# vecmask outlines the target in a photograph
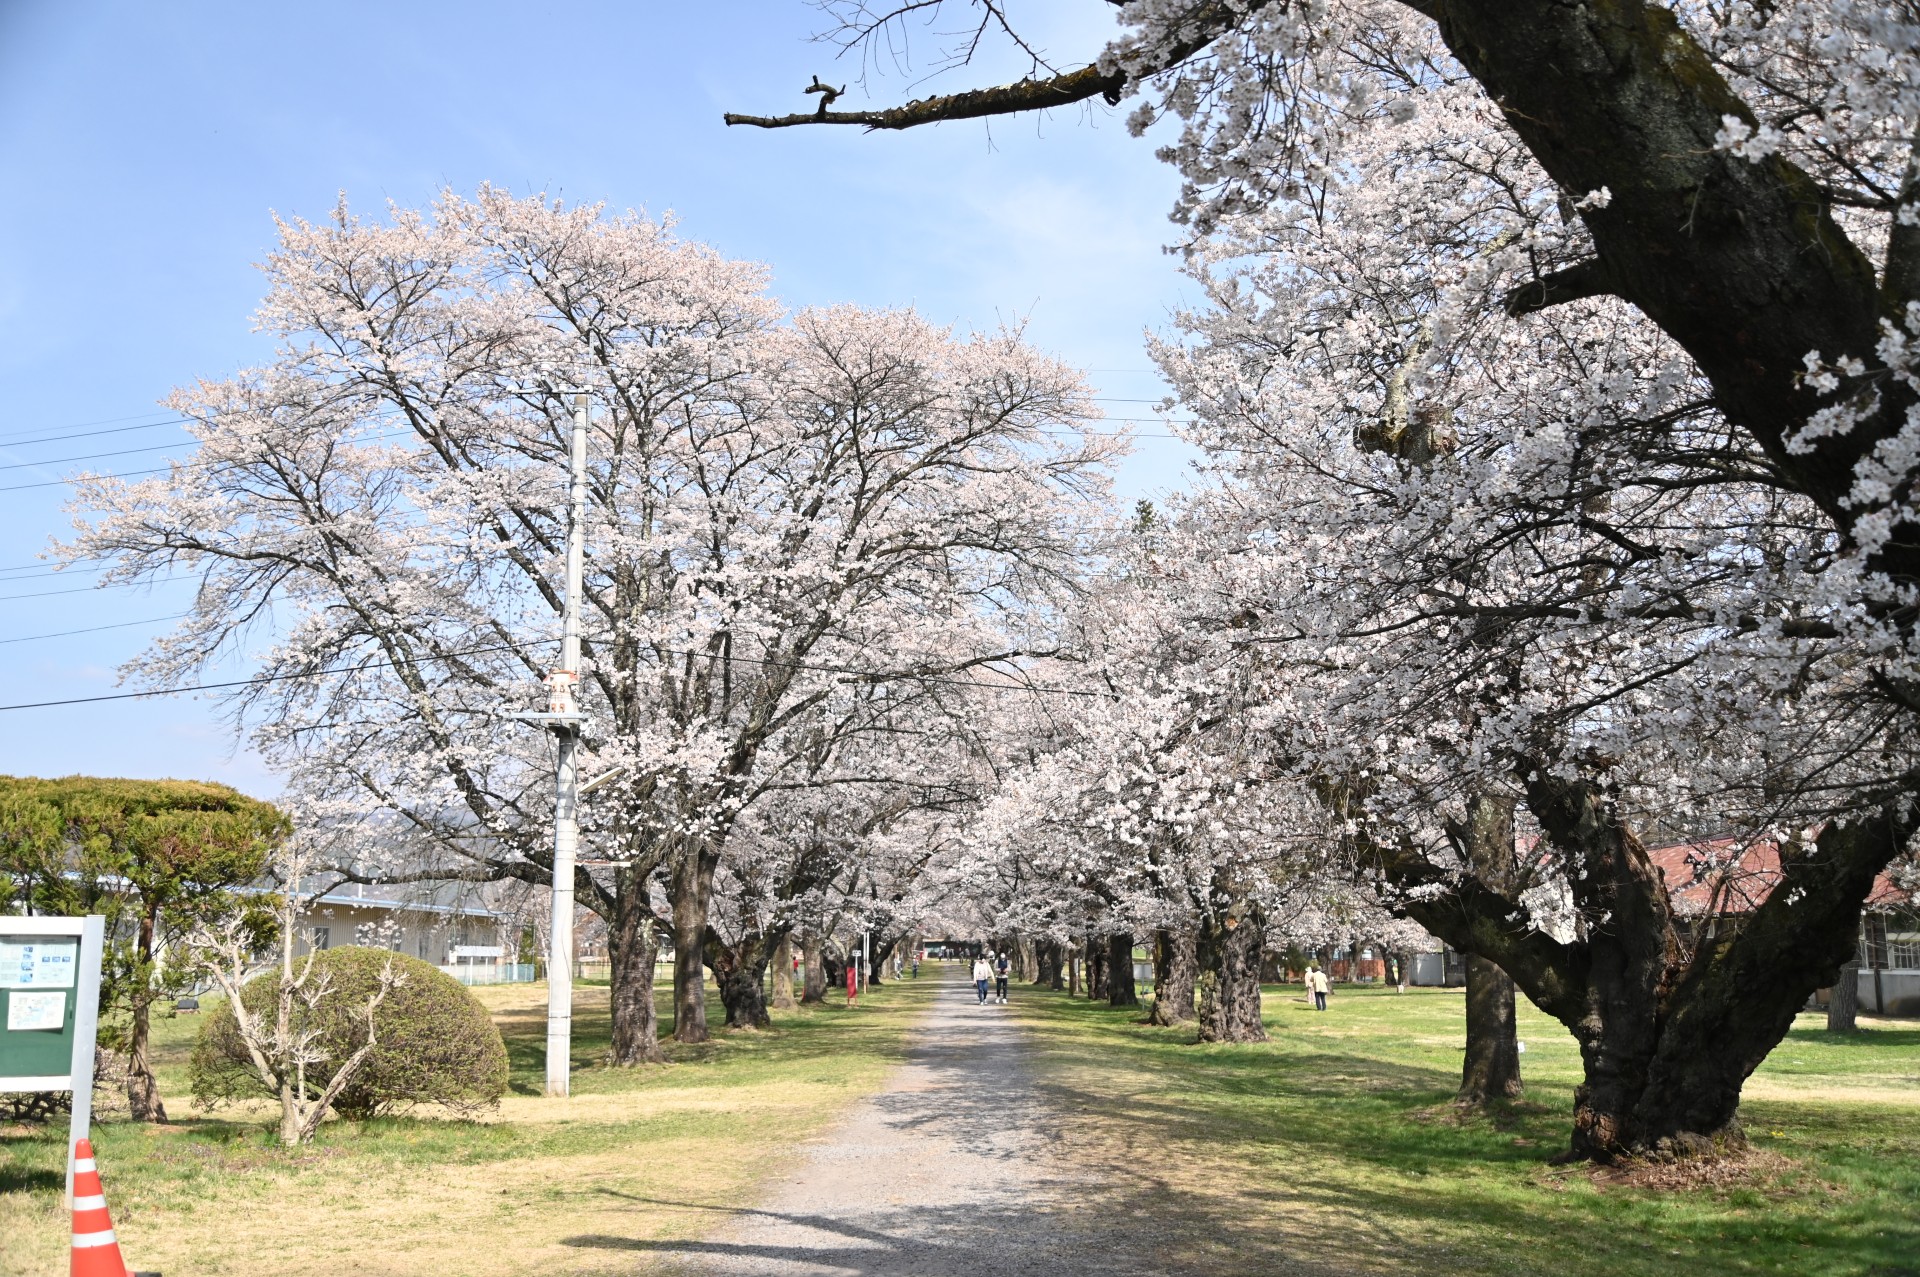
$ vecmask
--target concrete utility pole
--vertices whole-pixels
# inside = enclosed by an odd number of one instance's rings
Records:
[[[583,589],[586,504],[586,459],[590,411],[588,396],[581,392],[575,399],[570,455],[569,513],[561,665],[549,676],[552,692],[549,719],[559,743],[555,791],[552,908],[548,962],[549,998],[545,1089],[548,1096],[567,1097],[570,1092],[570,1062],[574,951],[575,869],[579,838],[577,810],[579,795],[577,760],[581,719],[577,692],[581,658],[580,604]]]

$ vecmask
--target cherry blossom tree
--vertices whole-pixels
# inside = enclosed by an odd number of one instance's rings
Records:
[[[1494,960],[1580,1037],[1590,1071],[1577,1103],[1574,1153],[1594,1157],[1735,1143],[1738,1086],[1851,948],[1862,900],[1912,834],[1915,538],[1914,236],[1915,17],[1905,4],[1258,3],[1140,0],[1119,8],[1124,33],[1079,71],[1040,66],[1019,84],[819,118],[882,128],[1137,96],[1136,128],[1166,120],[1176,136],[1161,152],[1187,179],[1176,213],[1214,306],[1168,365],[1220,465],[1212,535],[1239,567],[1213,622],[1246,630],[1247,714],[1268,712],[1289,768],[1313,786],[1409,912],[1460,948]],[[1707,944],[1680,920],[1643,840],[1711,828],[1782,848],[1781,877],[1760,909]],[[915,10],[845,6],[842,36],[855,44],[892,31]],[[1570,898],[1574,935],[1557,937],[1528,903],[1559,894]],[[1733,872],[1708,854],[1697,873]]]
[[[471,201],[449,194],[428,214],[393,208],[385,220],[282,221],[259,322],[281,342],[269,365],[173,397],[201,442],[198,455],[153,478],[83,482],[73,554],[110,560],[114,582],[188,571],[202,582],[192,613],[128,670],[143,683],[175,684],[226,650],[264,641],[260,678],[231,693],[231,712],[319,817],[376,807],[398,814],[415,837],[411,861],[340,866],[357,879],[550,880],[550,765],[542,736],[502,717],[540,704],[561,609],[569,392],[593,399],[583,671],[585,770],[619,774],[588,801],[575,891],[606,922],[615,990],[613,1059],[628,1064],[657,1055],[651,986],[659,921],[650,884],[665,881],[675,950],[675,1036],[688,1042],[707,1035],[702,978],[714,883],[740,815],[820,750],[808,726],[837,696],[968,680],[1012,660],[1033,631],[1023,614],[1073,586],[1081,523],[1100,508],[1110,440],[1084,433],[1093,408],[1077,375],[1005,332],[962,337],[910,314],[841,307],[787,314],[764,293],[765,271],[677,237],[667,224],[483,188]],[[833,731],[839,744],[892,727],[851,703]]]

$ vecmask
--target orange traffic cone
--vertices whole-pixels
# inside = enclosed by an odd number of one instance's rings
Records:
[[[73,1210],[71,1264],[71,1277],[127,1277],[127,1271],[109,1217],[90,1141],[82,1138],[76,1144],[73,1186]]]

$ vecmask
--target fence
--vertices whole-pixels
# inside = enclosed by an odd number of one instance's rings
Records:
[[[453,976],[464,985],[486,985],[531,982],[536,979],[535,964],[457,962],[440,966],[441,970]]]

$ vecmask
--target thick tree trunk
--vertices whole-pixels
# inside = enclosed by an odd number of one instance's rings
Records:
[[[1491,1101],[1518,1098],[1522,1093],[1518,1053],[1513,980],[1492,960],[1469,953],[1466,958],[1466,1048],[1457,1103],[1480,1107]],[[1502,795],[1480,794],[1471,799],[1467,822],[1449,830],[1479,879],[1505,891],[1513,880],[1515,859],[1514,836],[1515,799]]]
[[[1196,937],[1197,955],[1202,972],[1196,1014],[1200,1042],[1259,1042],[1268,1040],[1261,1017],[1259,970],[1263,939],[1262,921],[1257,910],[1247,907],[1231,928],[1220,914],[1207,918]]]
[[[1855,957],[1841,965],[1835,982],[1831,989],[1828,1007],[1827,1031],[1851,1033],[1857,1030],[1859,960]]]
[[[827,979],[821,940],[817,933],[809,931],[803,936],[802,951],[802,1003],[810,1005],[819,1004],[824,1001],[827,987]]]
[[[1133,1007],[1139,1005],[1132,960],[1133,938],[1131,933],[1115,933],[1108,938],[1108,1005],[1116,1007]]]
[[[1532,928],[1515,900],[1472,875],[1455,880],[1379,849],[1399,884],[1428,890],[1404,903],[1405,911],[1455,948],[1495,959],[1536,1004],[1569,1027],[1581,1049],[1585,1075],[1577,1092],[1569,1157],[1609,1162],[1625,1156],[1697,1156],[1745,1144],[1736,1115],[1743,1082],[1783,1038],[1814,989],[1834,984],[1839,967],[1856,953],[1860,912],[1876,874],[1897,856],[1913,832],[1913,817],[1894,813],[1827,825],[1812,846],[1790,843],[1780,847],[1781,879],[1760,906],[1689,950],[1658,869],[1620,819],[1606,790],[1591,782],[1559,778],[1543,765],[1527,782],[1527,804],[1551,842],[1586,871],[1572,882],[1576,903],[1590,920],[1583,940],[1563,944]]]
[[[823,979],[823,998],[828,992],[836,996],[844,996],[848,969],[851,964],[851,956],[845,958],[823,950],[821,964]]]
[[[1060,991],[1065,988],[1066,974],[1066,951],[1063,945],[1055,941],[1048,941],[1048,950],[1050,962],[1048,986],[1051,990]]]
[[[1079,995],[1081,984],[1081,964],[1078,949],[1069,948],[1067,955],[1066,963],[1067,969],[1067,991],[1070,997]]]
[[[706,961],[704,949],[714,873],[718,859],[704,845],[685,849],[675,863],[672,880],[672,919],[675,948],[674,981],[675,1040],[693,1045],[708,1040],[704,987]]]
[[[754,1030],[771,1027],[765,997],[765,974],[771,947],[763,934],[754,931],[732,945],[726,944],[718,934],[709,931],[704,944],[708,959],[712,966],[726,1015],[725,1023],[728,1028]]]
[[[1057,947],[1051,940],[1041,939],[1035,943],[1035,973],[1032,982],[1036,987],[1058,987],[1059,976]]]
[[[608,922],[612,1032],[608,1063],[622,1067],[665,1062],[658,1040],[658,1019],[653,985],[660,941],[652,908],[647,901],[644,881],[636,886],[624,884],[615,897],[613,916]]]
[[[886,971],[892,954],[898,943],[897,938],[876,943],[871,956],[871,970],[867,974],[868,985],[877,987],[883,984],[883,976]]]
[[[783,934],[773,954],[773,991],[772,1006],[776,1009],[793,1009],[796,1004],[793,989],[792,943],[790,934]]]
[[[1514,983],[1496,964],[1483,957],[1466,955],[1466,1050],[1461,1084],[1455,1102],[1476,1108],[1493,1101],[1519,1098],[1523,1093],[1517,1044]]]
[[[1196,935],[1189,928],[1156,930],[1154,946],[1154,1001],[1148,1023],[1170,1027],[1195,1020],[1195,986],[1197,975]]]
[[[1098,937],[1089,934],[1084,941],[1086,957],[1086,995],[1090,1001],[1103,1001],[1108,995],[1108,946]]]
[[[128,1038],[126,1089],[131,1119],[165,1124],[168,1120],[158,1089],[149,1054],[152,967],[157,919],[153,910],[149,910],[142,914],[137,941],[137,955],[140,987],[134,989],[131,1021]]]

